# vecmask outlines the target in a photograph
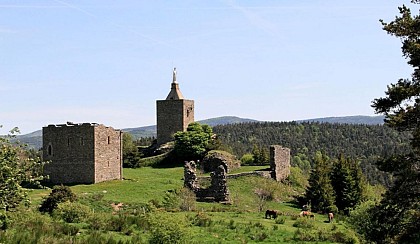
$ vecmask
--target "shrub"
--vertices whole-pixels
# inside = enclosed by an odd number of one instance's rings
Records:
[[[293,225],[293,227],[309,229],[309,228],[313,228],[314,226],[314,221],[307,218],[301,218],[297,219]]]
[[[206,214],[202,212],[198,212],[193,219],[192,222],[194,225],[202,227],[208,227],[212,225],[213,223],[212,219]]]
[[[285,218],[276,218],[275,223],[278,224],[284,224],[285,222]]]
[[[189,189],[184,187],[178,193],[179,196],[181,201],[180,205],[180,209],[183,211],[191,211],[195,209],[196,200],[196,196],[194,192]]]
[[[352,232],[347,232],[335,231],[337,232],[333,232],[331,235],[330,241],[335,241],[333,242],[352,244],[356,244],[360,243],[359,240],[356,235]]]
[[[86,206],[76,202],[72,203],[73,202],[63,202],[65,203],[60,203],[57,208],[53,211],[53,217],[61,219],[68,223],[78,223],[86,220],[92,213],[89,207]]]
[[[150,229],[151,235],[149,241],[152,244],[171,243],[175,244],[180,243],[185,243],[188,235],[187,229],[185,227],[185,223],[178,219],[171,218],[170,216],[156,213],[156,214],[149,216]]]
[[[7,229],[9,222],[9,220],[5,212],[3,211],[1,211],[0,214],[0,230],[4,230]]]
[[[240,162],[241,160],[241,165],[253,165],[254,159],[253,155],[249,153],[246,154],[245,154],[241,157]]]
[[[166,192],[162,204],[164,208],[168,211],[180,211],[178,210],[187,211],[191,211],[195,209],[196,197],[194,192],[187,188],[182,188],[178,190],[171,190]]]
[[[79,227],[77,227],[77,226],[65,223],[64,223],[58,227],[60,232],[66,235],[73,236],[74,236],[79,233]]]
[[[176,191],[177,190],[170,190],[172,191],[167,191],[165,194],[164,199],[162,203],[163,207],[168,211],[179,211],[179,209],[181,204],[181,200],[179,196]]]
[[[63,185],[59,186],[54,186],[53,190],[52,191],[47,198],[44,198],[44,199],[40,206],[39,211],[43,212],[47,212],[51,214],[53,211],[58,205],[60,203],[67,201],[73,202],[76,200],[76,196],[71,190],[68,186],[64,186]]]
[[[87,222],[89,226],[88,228],[92,230],[106,230],[108,226],[109,219],[108,214],[102,213],[93,213],[95,214],[91,215]]]

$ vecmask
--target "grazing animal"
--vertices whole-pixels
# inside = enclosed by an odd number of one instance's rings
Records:
[[[267,210],[265,214],[265,218],[271,218],[269,219],[273,218],[276,219],[278,215],[279,214],[277,210]]]
[[[329,212],[331,213],[328,213],[328,218],[330,223],[333,221],[334,217],[333,213]]]
[[[298,215],[301,217],[309,217],[311,214],[311,212],[307,211],[303,211]]]

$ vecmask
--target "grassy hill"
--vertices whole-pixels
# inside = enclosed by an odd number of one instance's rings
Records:
[[[243,243],[254,242],[289,243],[307,243],[307,241],[316,241],[320,243],[349,243],[357,239],[354,234],[345,223],[338,218],[335,223],[326,223],[327,216],[316,214],[314,219],[302,218],[297,217],[301,210],[289,201],[303,188],[280,184],[271,180],[258,177],[242,177],[227,180],[232,200],[232,204],[228,205],[217,203],[195,203],[192,211],[184,211],[166,207],[174,201],[169,197],[172,190],[181,188],[183,184],[183,168],[175,168],[159,169],[146,167],[135,169],[124,169],[124,180],[107,182],[91,185],[79,185],[71,186],[72,191],[76,193],[81,204],[95,210],[91,217],[75,223],[66,224],[62,222],[54,222],[57,226],[62,225],[73,228],[77,228],[79,234],[71,234],[60,236],[59,232],[54,233],[54,237],[46,240],[52,241],[58,238],[66,240],[71,239],[72,243],[82,243],[87,240],[91,243],[115,243],[109,240],[131,243],[146,243],[154,238],[155,231],[159,232],[161,238],[172,231],[182,242],[177,243]],[[258,211],[261,207],[261,201],[254,192],[258,188],[271,189],[273,200],[268,201],[263,204],[263,209],[275,209],[284,214],[277,219],[265,219],[264,212]],[[34,190],[29,194],[34,208],[50,191],[48,190]],[[36,224],[27,224],[34,220],[30,217],[25,217],[26,228],[8,234],[13,235],[37,232]],[[52,221],[57,221],[57,215],[53,220],[46,215],[37,217],[45,222]],[[110,207],[113,204],[122,203],[122,208],[118,213]],[[43,224],[41,236],[48,235],[47,224]],[[250,171],[262,168],[261,167],[244,167],[240,171]],[[6,236],[12,241],[15,236]],[[178,240],[170,240],[174,243]]]

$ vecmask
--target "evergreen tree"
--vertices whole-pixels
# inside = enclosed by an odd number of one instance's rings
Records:
[[[363,194],[363,186],[364,182],[361,173],[360,169],[356,161],[349,158],[345,158],[344,155],[340,155],[340,157],[334,161],[331,174],[331,182],[334,189],[335,195],[335,203],[339,211],[344,211],[345,214],[348,214],[351,209],[352,209],[361,202]]]
[[[314,159],[314,166],[311,172],[309,179],[309,186],[306,191],[306,198],[308,202],[310,202],[312,210],[318,212],[323,212],[323,213],[332,211],[334,212],[336,211],[336,207],[334,203],[335,199],[334,189],[333,189],[330,178],[331,168],[331,164],[330,159],[326,156],[318,152]]]
[[[258,146],[254,144],[252,151],[253,161],[253,165],[268,165],[269,163],[269,153],[267,149],[263,147],[258,147]]]
[[[386,97],[373,100],[373,106],[377,113],[383,113],[386,117],[385,123],[391,127],[401,131],[409,131],[412,135],[411,145],[412,147],[412,153],[397,155],[383,161],[379,164],[380,168],[394,174],[395,181],[392,187],[387,191],[379,205],[370,210],[371,221],[373,227],[368,229],[365,234],[367,238],[378,243],[390,243],[394,242],[403,243],[420,243],[420,125],[420,15],[411,15],[411,11],[408,7],[404,6],[399,8],[400,14],[395,20],[389,23],[382,21],[383,29],[392,35],[401,39],[403,55],[408,59],[408,64],[412,66],[414,70],[411,79],[401,79],[395,84],[389,85],[385,93]],[[418,4],[420,0],[413,0],[412,2]]]

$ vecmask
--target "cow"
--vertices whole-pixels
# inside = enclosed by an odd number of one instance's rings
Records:
[[[276,219],[279,214],[277,210],[266,210],[265,217],[266,218],[270,218],[270,219],[272,218]]]

